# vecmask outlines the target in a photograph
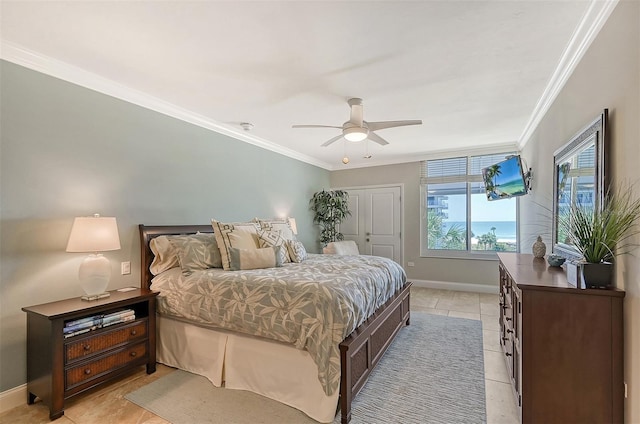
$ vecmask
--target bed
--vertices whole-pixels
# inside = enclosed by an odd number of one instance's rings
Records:
[[[203,274],[194,273],[186,277],[174,269],[155,276],[149,271],[154,257],[150,247],[150,241],[158,236],[203,233],[213,233],[213,228],[208,225],[180,226],[140,226],[141,254],[141,287],[159,290],[158,353],[159,362],[206,376],[215,385],[229,388],[249,390],[294,407],[320,422],[332,422],[339,404],[342,424],[351,420],[351,402],[399,330],[410,323],[409,303],[411,283],[403,277],[401,281],[394,280],[394,292],[384,295],[376,292],[376,301],[364,307],[367,315],[355,320],[347,320],[349,325],[358,325],[344,337],[335,341],[337,325],[319,326],[333,329],[328,336],[317,336],[319,344],[315,347],[309,342],[312,338],[291,337],[297,341],[297,347],[287,343],[287,337],[268,334],[249,334],[242,328],[212,324],[200,315],[216,315],[212,312],[204,312],[202,305],[212,303],[203,297],[199,281],[205,278]],[[337,266],[341,263],[375,263],[374,257],[339,257],[331,255],[310,255],[306,264],[293,264],[270,271],[275,281],[287,280],[287,272],[299,272]],[[242,285],[229,279],[238,276],[245,280],[256,273],[241,271],[206,270],[207,277],[227,278],[227,285]],[[190,312],[178,311],[175,305],[186,300],[194,305]],[[372,286],[382,286],[377,281],[383,273],[370,278]],[[215,292],[217,285],[205,282],[204,286]],[[327,350],[328,358],[317,352]],[[243,285],[244,292],[250,291]],[[346,274],[351,271],[337,271]]]

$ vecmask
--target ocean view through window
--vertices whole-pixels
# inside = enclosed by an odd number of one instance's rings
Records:
[[[503,160],[510,152],[497,154],[472,156],[423,161],[422,165],[421,178],[422,201],[421,206],[421,256],[457,257],[476,256],[498,251],[517,251],[518,242],[517,225],[517,200],[511,197],[492,202],[488,201],[482,177],[482,168]]]

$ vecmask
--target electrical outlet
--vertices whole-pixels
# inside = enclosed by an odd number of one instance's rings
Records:
[[[131,263],[128,261],[124,262],[121,262],[121,274],[123,275],[127,275],[131,274]]]
[[[410,261],[408,263],[407,261],[407,265],[408,267],[412,267],[416,264],[414,262]]]

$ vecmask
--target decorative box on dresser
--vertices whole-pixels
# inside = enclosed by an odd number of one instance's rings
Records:
[[[624,403],[623,360],[623,305],[624,291],[616,289],[581,289],[570,285],[562,268],[548,266],[544,258],[534,258],[532,254],[498,253],[500,281],[500,339],[522,423],[622,423]]]
[[[38,396],[49,408],[51,420],[64,415],[64,401],[69,398],[117,377],[144,364],[148,375],[156,371],[156,354],[155,305],[157,293],[146,289],[135,289],[127,292],[112,291],[110,297],[92,301],[85,301],[77,298],[22,308],[27,314],[27,403],[32,404]],[[118,312],[125,309],[133,310],[135,318],[129,321],[94,329],[84,333],[65,338],[63,331],[67,322]]]

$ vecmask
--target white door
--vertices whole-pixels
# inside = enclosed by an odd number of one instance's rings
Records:
[[[402,264],[401,213],[401,189],[398,185],[393,187],[377,187],[361,189],[345,189],[349,194],[349,207],[352,215],[340,225],[340,231],[344,236],[345,240],[353,240],[357,243],[360,253],[365,254],[386,257]]]

